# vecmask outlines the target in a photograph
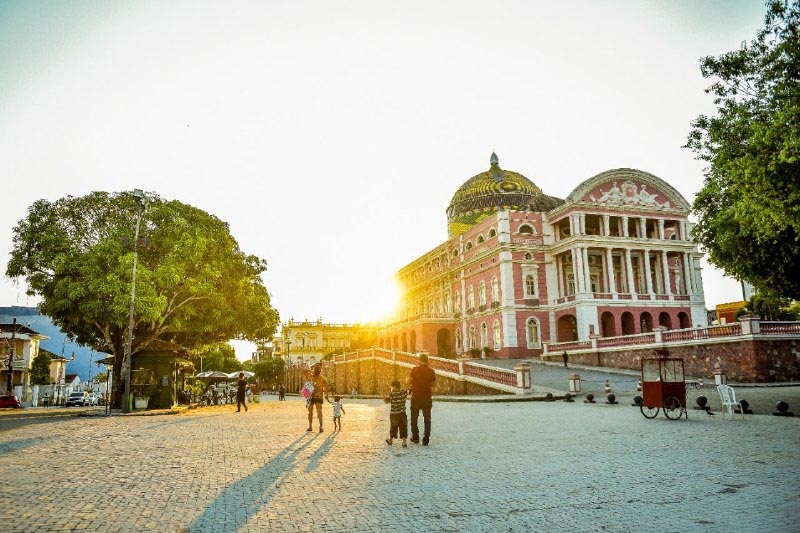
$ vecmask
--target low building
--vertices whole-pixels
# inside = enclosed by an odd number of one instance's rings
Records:
[[[38,355],[41,341],[49,338],[26,326],[16,323],[1,323],[0,328],[0,358],[3,362],[3,367],[0,371],[0,390],[4,395],[11,394],[18,396],[23,405],[29,405],[32,400],[32,391],[30,385],[30,370],[33,359]],[[9,371],[11,375],[11,391],[8,387],[9,377]]]
[[[282,324],[281,334],[273,338],[272,356],[283,358],[287,363],[311,365],[321,361],[330,355],[341,353],[357,348],[373,346],[375,342],[376,326],[367,324],[347,324],[327,323],[319,319],[312,321],[307,320],[297,321],[291,319],[287,322]]]

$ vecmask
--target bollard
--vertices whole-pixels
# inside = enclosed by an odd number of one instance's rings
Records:
[[[576,373],[571,373],[568,378],[569,384],[569,393],[581,393],[581,382],[580,375]]]
[[[548,392],[545,396],[545,400],[549,402],[555,401],[552,393]]]
[[[568,392],[565,396],[563,401],[565,402],[572,403],[574,402],[572,395],[569,393]]]
[[[586,395],[586,400],[585,398],[584,403],[595,403],[594,396],[592,393]]]
[[[614,394],[608,394],[607,397],[606,404],[618,404],[618,403]]]
[[[607,394],[612,392],[612,390],[608,380],[606,380],[604,386],[604,392],[607,393]]]
[[[778,416],[793,417],[795,413],[788,411],[789,407],[788,403],[784,401],[778,401],[776,405],[777,412],[773,412],[773,416]]]
[[[714,413],[711,412],[710,408],[707,404],[708,401],[706,397],[701,395],[696,398],[697,405],[693,408],[696,410],[700,410],[704,411],[709,415],[714,416]]]
[[[638,395],[637,395],[633,397],[633,402],[631,405],[636,407],[640,407],[643,401],[643,400],[642,396]]]
[[[750,406],[749,402],[745,399],[741,399],[739,402],[740,406],[736,406],[735,411],[737,413],[749,414],[753,414],[753,410],[750,407]]]

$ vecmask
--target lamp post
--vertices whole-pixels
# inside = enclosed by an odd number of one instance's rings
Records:
[[[8,371],[7,376],[7,395],[10,396],[14,394],[12,390],[13,384],[12,380],[13,378],[13,361],[15,353],[15,335],[17,327],[17,320],[15,316],[13,320],[11,336],[11,343],[9,351],[8,361],[7,366]]]
[[[132,403],[130,393],[131,367],[132,365],[132,343],[134,323],[134,309],[136,278],[138,247],[138,243],[141,219],[142,212],[146,204],[146,198],[142,189],[135,189],[132,194],[137,204],[137,212],[134,242],[134,253],[133,260],[128,330],[124,355],[124,391],[122,407],[122,411],[128,414],[132,409]]]

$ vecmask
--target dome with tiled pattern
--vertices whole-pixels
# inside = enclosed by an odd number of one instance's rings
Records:
[[[448,232],[451,237],[458,235],[501,209],[530,209],[536,211],[547,211],[561,204],[563,200],[547,196],[529,179],[518,173],[500,168],[498,156],[493,152],[490,159],[490,169],[467,180],[456,192],[447,208]]]

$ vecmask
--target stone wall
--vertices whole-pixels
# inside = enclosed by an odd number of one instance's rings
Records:
[[[325,367],[325,375],[336,394],[349,395],[354,388],[359,394],[368,395],[385,395],[389,393],[391,381],[398,379],[405,387],[412,367],[371,358],[362,358],[354,361],[340,362]],[[437,377],[433,395],[492,395],[509,393],[462,379],[451,378],[437,371]]]
[[[670,357],[682,357],[684,361],[686,375],[709,379],[713,378],[715,368],[719,367],[723,369],[729,380],[741,382],[779,382],[800,380],[800,340],[754,339],[741,339],[729,342],[706,342],[694,344],[667,345]],[[569,353],[569,363],[639,370],[641,357],[654,357],[654,347],[621,347],[617,350],[607,349],[595,352]],[[553,354],[549,359],[560,360],[561,355]]]

